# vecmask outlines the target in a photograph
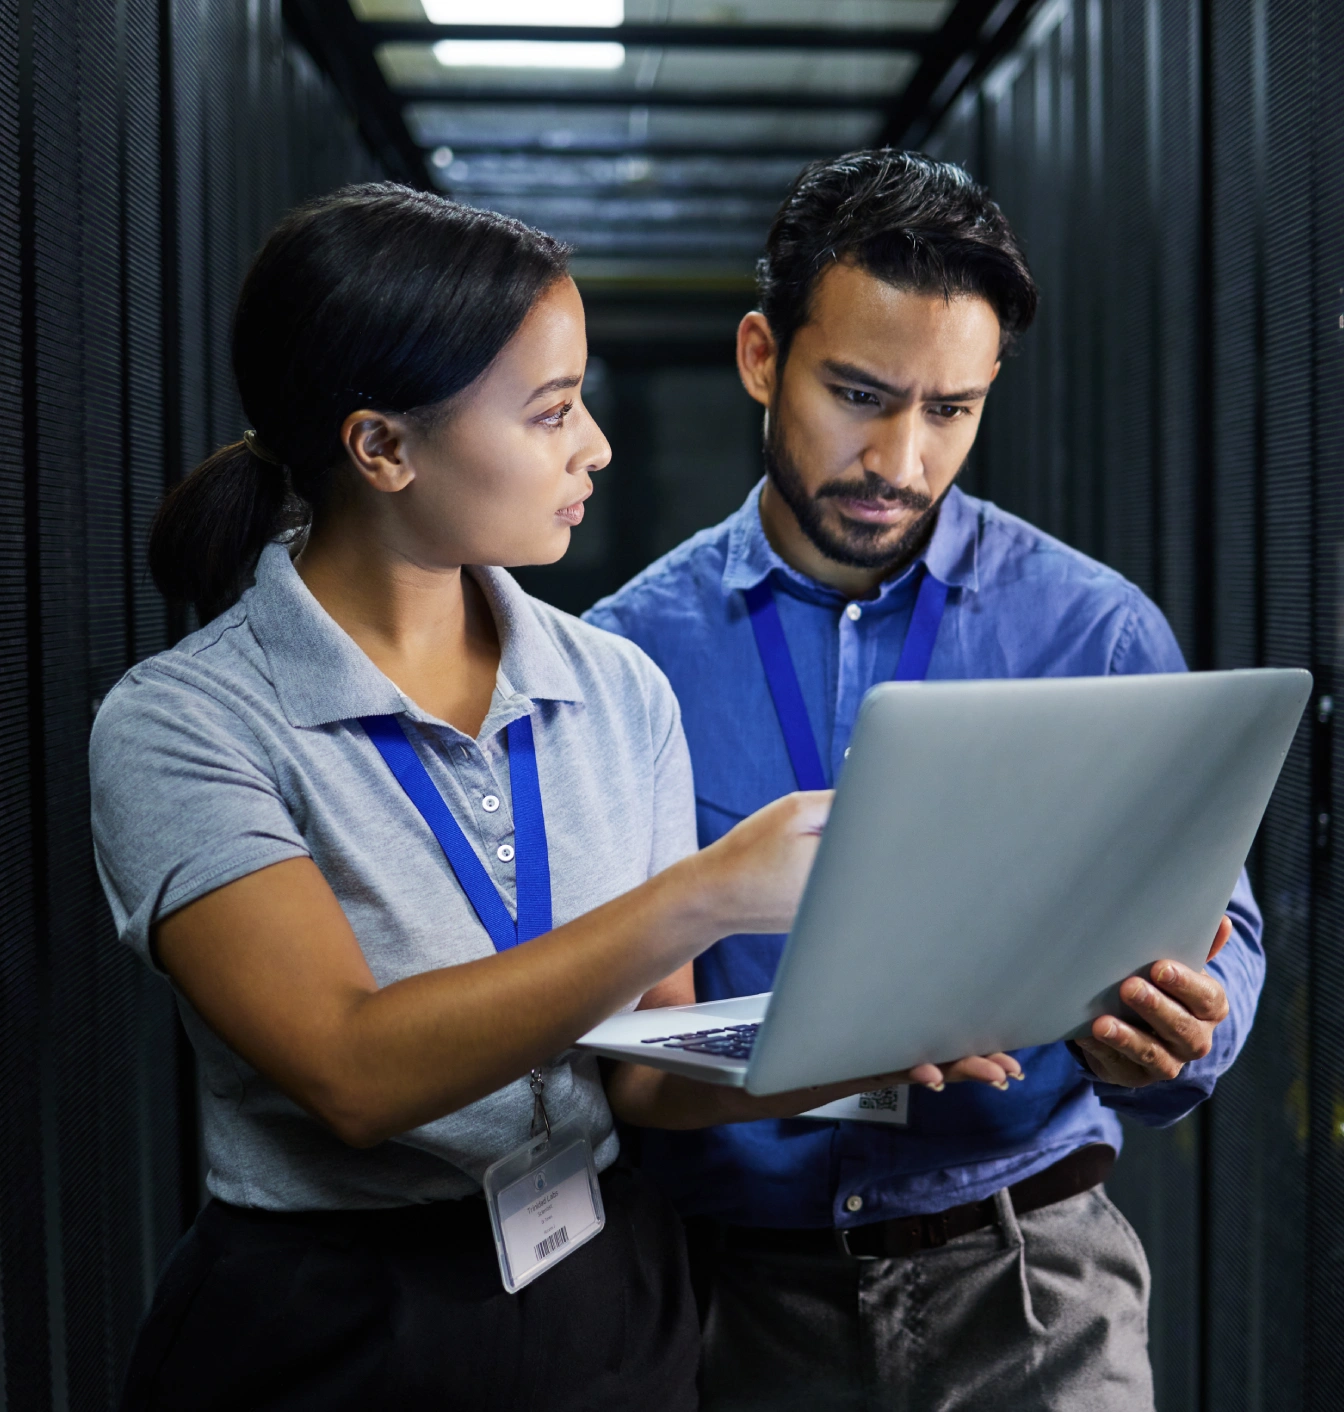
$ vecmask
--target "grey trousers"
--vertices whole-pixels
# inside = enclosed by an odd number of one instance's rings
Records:
[[[999,1223],[911,1257],[864,1259],[727,1250],[719,1256],[707,1314],[702,1376],[704,1412],[879,1412],[1036,1412],[1152,1412],[1154,1393],[1147,1350],[1148,1264],[1136,1234],[1100,1187],[1018,1218],[1003,1191],[995,1197]]]

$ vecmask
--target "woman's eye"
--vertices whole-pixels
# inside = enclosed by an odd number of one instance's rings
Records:
[[[573,408],[573,402],[568,402],[540,419],[540,424],[549,427],[558,427],[562,426],[566,418]]]

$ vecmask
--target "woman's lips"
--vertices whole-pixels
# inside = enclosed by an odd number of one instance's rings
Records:
[[[584,516],[584,502],[581,500],[561,509],[556,512],[558,518],[570,526],[576,526],[581,523]]]

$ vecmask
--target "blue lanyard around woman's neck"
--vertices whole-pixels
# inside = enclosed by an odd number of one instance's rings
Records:
[[[785,637],[769,577],[744,592],[758,649],[799,790],[823,790],[829,786],[808,717],[796,669]],[[907,634],[893,679],[897,681],[923,681],[927,675],[933,650],[946,605],[948,587],[921,566],[921,581]]]
[[[548,848],[531,719],[524,715],[507,726],[514,830],[517,903],[517,924],[509,914],[494,884],[406,736],[400,720],[394,715],[360,717],[360,724],[440,844],[460,884],[499,952],[553,929]]]

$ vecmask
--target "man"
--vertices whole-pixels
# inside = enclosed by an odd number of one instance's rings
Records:
[[[765,407],[765,480],[731,519],[694,537],[589,612],[590,621],[635,640],[665,669],[680,699],[693,758],[702,846],[799,781],[774,703],[784,686],[765,672],[750,620],[765,599],[776,607],[825,776],[837,777],[863,692],[897,673],[946,679],[1181,671],[1185,663],[1160,610],[1120,576],[955,486],[1004,352],[1031,323],[1037,290],[1003,214],[960,169],[911,154],[874,150],[805,169],[776,217],[759,270],[761,308],[740,323],[737,360],[746,391]],[[1204,973],[1166,962],[1122,987],[1128,1016],[1103,1017],[1077,1045],[1053,1044],[1017,1053],[1025,1078],[998,1092],[973,1084],[910,1090],[905,1126],[792,1119],[645,1136],[643,1162],[669,1186],[708,1260],[704,1379],[707,1407],[1080,1408],[1134,1412],[1153,1406],[1146,1326],[1149,1277],[1141,1245],[1100,1187],[1121,1140],[1118,1113],[1155,1126],[1175,1122],[1207,1096],[1246,1040],[1263,976],[1259,914],[1243,876]],[[693,993],[702,1000],[769,990],[783,937],[729,937],[695,963]],[[660,1002],[692,999],[687,975],[662,987]]]

